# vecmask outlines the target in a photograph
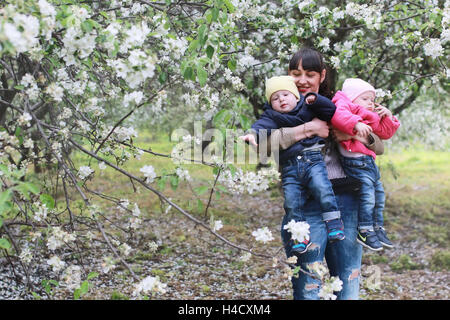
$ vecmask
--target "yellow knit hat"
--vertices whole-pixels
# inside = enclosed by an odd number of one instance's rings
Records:
[[[276,91],[285,90],[292,92],[299,100],[300,96],[297,86],[296,86],[294,78],[290,76],[276,76],[271,78],[266,81],[266,97],[270,104],[270,99],[272,94],[276,92]]]

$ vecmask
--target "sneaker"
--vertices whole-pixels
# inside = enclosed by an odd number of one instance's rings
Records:
[[[312,243],[308,240],[304,240],[303,242],[296,244],[295,244],[292,246],[292,250],[294,254],[302,254],[306,252],[309,247]]]
[[[375,229],[375,232],[377,236],[380,243],[384,246],[388,248],[392,248],[394,247],[392,242],[391,242],[387,236],[384,228],[382,227],[380,227]]]
[[[334,219],[324,222],[326,223],[328,240],[331,242],[340,241],[345,239],[344,229],[344,225],[341,219],[340,218],[338,219]]]
[[[359,231],[356,239],[361,245],[374,251],[379,251],[383,249],[383,247],[379,240],[375,231],[365,231],[363,232]]]

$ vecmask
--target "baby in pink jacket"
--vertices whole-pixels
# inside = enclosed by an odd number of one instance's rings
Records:
[[[393,248],[392,242],[388,238],[383,227],[383,214],[385,199],[384,189],[380,180],[379,170],[374,161],[376,157],[375,153],[367,148],[360,142],[354,139],[350,139],[340,143],[339,147],[343,169],[347,175],[357,179],[361,182],[360,193],[360,203],[358,221],[358,231],[357,241],[367,248],[377,251],[385,247]],[[382,139],[386,140],[392,137],[400,125],[399,121],[392,115],[391,111],[375,102],[376,91],[374,87],[365,81],[357,78],[351,78],[345,80],[341,91],[337,92],[332,100],[337,107],[331,123],[334,127],[350,135],[367,136],[371,131]]]

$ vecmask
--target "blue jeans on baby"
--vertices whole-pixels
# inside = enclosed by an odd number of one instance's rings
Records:
[[[294,199],[290,199],[284,204],[295,205],[302,206],[310,196],[320,203],[323,221],[340,218],[340,213],[331,183],[329,179],[324,160],[322,155],[320,149],[315,149],[302,152],[299,155],[288,160],[282,165],[282,174],[285,178],[283,181],[283,187],[285,191],[285,197]],[[297,221],[306,221],[301,211],[297,214]]]
[[[379,170],[375,163],[373,157],[369,156],[355,157],[357,158],[345,157],[341,156],[341,163],[344,170],[345,174],[359,180],[361,183],[360,194],[359,218],[358,225],[359,230],[367,230],[372,231],[376,228],[383,226],[383,214],[385,202],[385,193],[380,178]]]
[[[343,289],[337,293],[337,299],[359,299],[359,276],[361,267],[362,251],[362,246],[356,242],[359,200],[357,192],[352,191],[338,194],[335,196],[340,214],[345,226],[345,239],[332,243],[328,242],[326,225],[322,218],[322,209],[320,203],[312,197],[302,199],[304,191],[299,188],[299,177],[303,175],[304,159],[296,159],[288,166],[284,166],[282,170],[282,182],[285,199],[284,203],[285,213],[281,228],[281,236],[287,257],[293,257],[291,235],[284,227],[290,220],[298,221],[303,218],[310,226],[310,239],[312,243],[308,251],[302,254],[298,259],[297,265],[308,272],[308,265],[317,262],[321,262],[325,259],[331,276],[338,276],[343,282]],[[317,300],[321,282],[305,273],[299,271],[299,276],[291,279],[293,287],[293,299],[298,300]]]

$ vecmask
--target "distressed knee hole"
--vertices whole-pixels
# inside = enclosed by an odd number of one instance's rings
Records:
[[[355,269],[351,271],[353,272],[349,275],[348,280],[350,281],[359,277],[359,269]]]
[[[308,291],[310,291],[318,288],[320,286],[316,283],[311,283],[313,284],[309,284],[305,285],[305,289]]]

